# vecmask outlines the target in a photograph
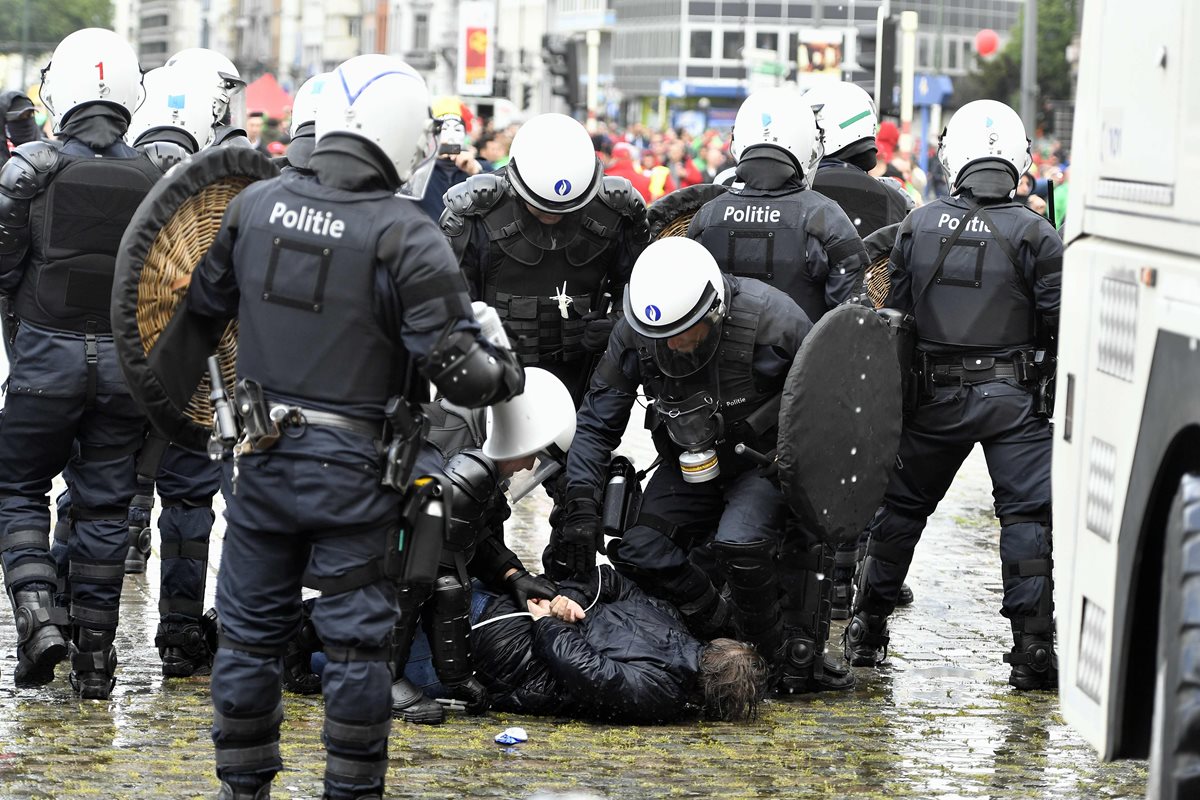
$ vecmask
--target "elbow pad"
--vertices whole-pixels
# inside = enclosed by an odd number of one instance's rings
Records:
[[[515,354],[506,348],[495,348],[494,352],[489,352],[474,334],[464,331],[444,333],[433,349],[423,371],[449,402],[468,408],[491,405],[521,393],[524,388],[524,371]]]

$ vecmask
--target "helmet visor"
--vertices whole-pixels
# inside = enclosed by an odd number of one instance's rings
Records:
[[[533,468],[515,473],[509,481],[505,490],[510,504],[516,504],[536,488],[560,472],[564,466],[562,461],[545,451],[537,453]]]
[[[419,159],[413,168],[407,180],[403,182],[396,196],[420,201],[424,196],[434,169],[437,155],[437,144],[431,132],[423,138],[418,148]]]
[[[715,314],[709,314],[684,331],[669,338],[653,339],[653,354],[656,363],[667,377],[678,378],[689,376],[704,368],[712,359],[718,349],[721,338],[721,317]]]

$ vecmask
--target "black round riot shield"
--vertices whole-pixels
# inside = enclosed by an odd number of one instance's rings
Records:
[[[253,182],[278,175],[278,169],[265,155],[251,148],[219,147],[205,150],[171,169],[144,198],[125,232],[116,264],[113,291],[112,322],[115,344],[130,391],[159,434],[190,449],[205,450],[213,414],[205,362],[210,355],[217,354],[226,383],[233,384],[236,355],[236,320],[215,320],[185,313],[180,308],[194,270],[216,237],[226,208],[234,197]],[[169,326],[173,345],[171,358],[155,358],[154,347]]]
[[[807,335],[791,367],[785,383],[779,417],[778,458],[782,490],[801,524],[832,545],[857,540],[882,500],[899,446],[902,418],[901,373],[888,324],[871,309],[849,303],[829,311]]]
[[[647,210],[647,220],[651,241],[672,236],[685,236],[691,219],[704,204],[727,191],[725,186],[714,184],[697,184],[692,186],[680,188],[661,197],[650,205]]]

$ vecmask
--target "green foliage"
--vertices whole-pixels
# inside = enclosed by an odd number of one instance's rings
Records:
[[[1078,10],[1083,0],[1038,0],[1038,52],[1037,79],[1039,100],[1064,100],[1072,97],[1072,81],[1070,67],[1066,58],[1066,50],[1077,30]],[[957,82],[954,99],[959,105],[978,99],[995,99],[1019,109],[1024,16],[1023,10],[1005,48],[991,59],[977,61],[975,69],[965,78]]]
[[[60,41],[75,30],[90,27],[111,27],[114,9],[111,0],[28,0],[29,10],[29,36],[31,53],[51,50]],[[22,36],[22,17],[26,0],[0,0],[0,47],[6,51],[19,52]]]

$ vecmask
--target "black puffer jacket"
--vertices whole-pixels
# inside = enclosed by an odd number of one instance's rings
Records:
[[[473,631],[472,644],[477,676],[489,690],[495,709],[531,714],[569,716],[624,723],[645,723],[674,721],[695,711],[688,703],[695,687],[702,644],[688,633],[672,608],[649,596],[605,565],[599,568],[599,599],[580,623],[569,624],[547,617],[534,622],[524,616],[489,624]],[[594,578],[591,585],[568,582],[560,585],[560,591],[586,607],[598,596]],[[518,611],[513,601],[502,595],[488,605],[483,620]]]

